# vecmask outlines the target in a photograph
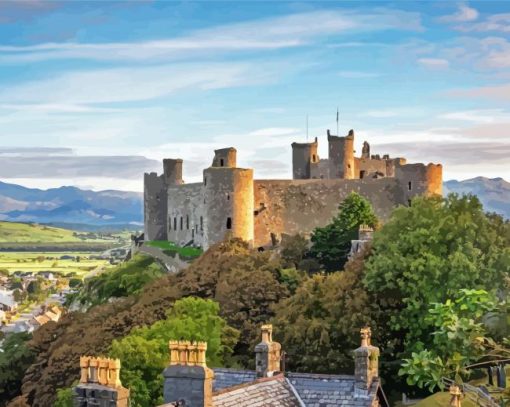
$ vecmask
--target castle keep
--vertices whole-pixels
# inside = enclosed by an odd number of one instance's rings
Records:
[[[281,180],[255,180],[252,169],[237,168],[235,148],[216,149],[212,165],[203,171],[203,182],[185,184],[182,178],[183,161],[179,159],[163,159],[163,174],[149,173],[144,174],[144,202],[145,240],[168,240],[178,244],[200,246],[205,249],[227,237],[239,237],[258,247],[266,246],[280,239],[282,234],[310,233],[316,227],[326,225],[337,212],[339,203],[352,192],[357,192],[371,202],[378,217],[386,220],[394,207],[401,205],[409,205],[415,195],[442,194],[442,166],[438,164],[408,164],[404,158],[391,158],[387,155],[371,155],[369,143],[364,142],[361,155],[356,158],[354,148],[354,133],[352,129],[344,138],[327,133],[328,159],[320,159],[318,155],[318,139],[310,143],[292,143],[293,179]]]

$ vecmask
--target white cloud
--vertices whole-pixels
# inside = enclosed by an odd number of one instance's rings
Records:
[[[419,14],[399,10],[379,9],[366,14],[357,13],[345,10],[329,9],[263,19],[232,24],[199,30],[189,35],[175,38],[132,43],[46,43],[28,46],[14,46],[6,45],[0,46],[0,62],[30,62],[49,59],[73,58],[105,60],[158,60],[193,55],[201,57],[215,55],[219,52],[233,52],[287,48],[304,45],[319,37],[327,37],[335,34],[393,29],[422,30]]]
[[[476,23],[466,24],[462,24],[455,27],[454,28],[460,31],[469,32],[487,32],[494,31],[506,33],[510,33],[510,13],[502,13],[498,14],[494,14],[489,16],[484,20]]]
[[[479,16],[479,12],[474,8],[470,7],[466,4],[458,4],[458,10],[454,13],[450,15],[444,16],[439,18],[439,21],[447,23],[451,23],[468,22],[477,20]]]
[[[489,123],[495,123],[499,122],[510,121],[510,114],[503,111],[503,109],[480,109],[476,110],[471,110],[459,111],[451,112],[439,115],[438,118],[443,119],[453,120],[463,122],[482,123],[480,124]]]
[[[208,64],[178,64],[138,68],[119,68],[73,72],[66,73],[56,78],[42,80],[9,87],[0,90],[0,102],[9,103],[42,104],[48,106],[74,105],[148,100],[166,96],[187,89],[209,90],[262,83],[269,81],[278,69],[267,64],[229,63],[210,63]]]
[[[419,58],[417,62],[422,65],[428,68],[435,69],[443,69],[448,68],[449,64],[448,60],[440,58]]]
[[[460,89],[449,91],[448,94],[452,96],[461,97],[484,98],[492,100],[501,101],[510,101],[510,83],[504,83],[494,86],[488,86],[478,87],[467,89]]]

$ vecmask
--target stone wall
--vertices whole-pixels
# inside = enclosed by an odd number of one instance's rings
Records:
[[[356,192],[370,200],[378,217],[387,220],[393,208],[400,204],[407,204],[401,184],[394,178],[382,178],[380,179],[346,180],[339,179],[323,180],[254,180],[255,209],[255,247],[264,246],[271,243],[271,233],[275,233],[278,238],[283,234],[309,233],[316,227],[326,225],[338,212],[339,203],[352,192]]]
[[[202,183],[194,183],[168,187],[168,215],[167,232],[168,240],[180,245],[184,245],[193,240],[197,244],[201,245],[203,241],[204,231],[204,192]]]
[[[154,172],[144,174],[144,228],[146,240],[167,240],[166,226],[167,206],[167,192],[163,174],[159,176]]]

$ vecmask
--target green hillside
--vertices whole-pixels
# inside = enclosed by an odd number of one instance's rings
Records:
[[[36,243],[45,242],[45,243],[68,242],[79,242],[83,240],[76,236],[73,231],[69,230],[34,224],[19,223],[13,222],[0,222],[0,243]]]

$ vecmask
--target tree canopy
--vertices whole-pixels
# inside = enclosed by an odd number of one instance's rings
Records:
[[[342,270],[348,258],[351,246],[351,241],[357,238],[360,225],[367,225],[371,227],[375,227],[377,223],[377,219],[369,201],[358,194],[353,192],[339,205],[339,212],[327,226],[315,229],[311,237],[312,246],[310,253],[314,257],[322,264],[325,270],[329,272]]]

